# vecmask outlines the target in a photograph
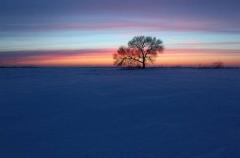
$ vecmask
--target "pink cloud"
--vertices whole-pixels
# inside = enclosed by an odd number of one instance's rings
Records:
[[[183,19],[178,19],[180,20],[172,19],[147,19],[143,20],[139,19],[136,19],[132,18],[134,19],[130,19],[124,20],[124,19],[117,21],[111,20],[107,20],[97,21],[99,20],[83,23],[85,22],[67,22],[69,23],[60,22],[44,24],[3,24],[0,29],[3,30],[14,30],[37,31],[41,31],[64,30],[75,30],[88,31],[95,30],[124,29],[138,29],[154,31],[227,31],[231,32],[231,31],[235,32],[240,30],[222,29],[223,28],[222,24],[220,25],[219,23],[212,21],[199,21],[188,19],[189,20]]]

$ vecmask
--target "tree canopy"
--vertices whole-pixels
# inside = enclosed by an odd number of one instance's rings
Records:
[[[145,36],[134,36],[133,39],[128,42],[128,47],[121,46],[114,55],[114,65],[122,67],[134,67],[145,68],[147,64],[153,63],[159,52],[160,54],[163,50],[163,42],[155,37]]]

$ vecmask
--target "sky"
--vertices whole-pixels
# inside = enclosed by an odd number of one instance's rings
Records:
[[[112,66],[113,62],[112,54],[117,50],[119,46],[126,45],[133,36],[141,35],[157,37],[163,41],[165,49],[163,53],[158,55],[155,65],[168,65],[172,66],[185,65],[209,65],[216,62],[222,62],[227,66],[240,66],[240,13],[239,8],[240,4],[240,0],[130,0],[45,0],[38,1],[34,0],[0,0],[0,66]]]

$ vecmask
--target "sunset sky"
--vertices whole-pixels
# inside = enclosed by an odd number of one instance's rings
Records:
[[[159,54],[155,65],[165,65],[169,66],[184,65],[207,65],[220,61],[229,66],[240,66],[240,13],[239,8],[240,4],[240,0],[50,0],[0,0],[0,66],[112,66],[113,62],[112,55],[119,46],[126,45],[129,40],[134,36],[139,35],[153,36],[159,38],[164,42],[165,50],[163,54]]]

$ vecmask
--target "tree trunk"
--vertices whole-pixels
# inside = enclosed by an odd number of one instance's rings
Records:
[[[146,65],[145,62],[145,58],[143,58],[142,69],[145,69]]]

